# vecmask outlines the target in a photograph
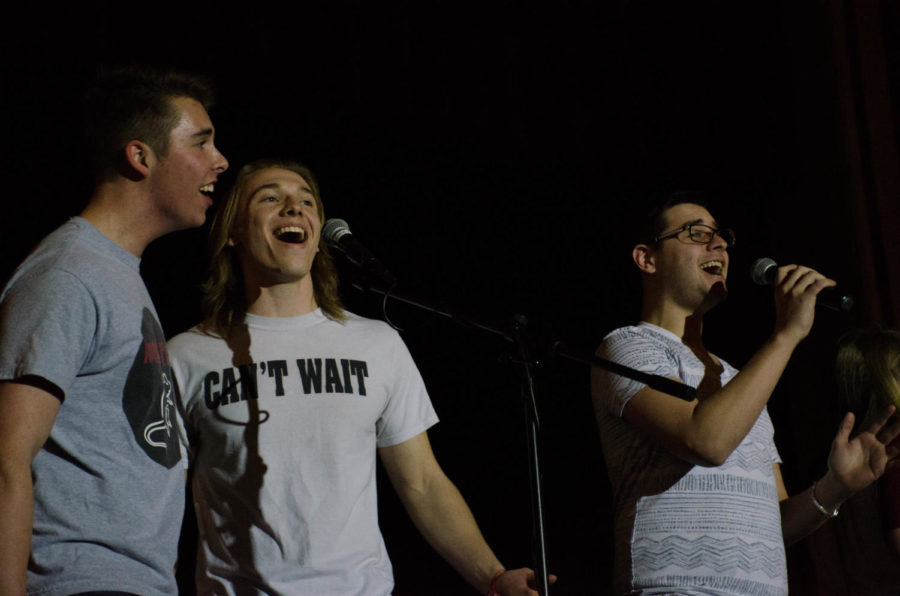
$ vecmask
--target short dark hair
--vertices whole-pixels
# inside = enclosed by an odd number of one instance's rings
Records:
[[[699,191],[687,191],[681,190],[666,194],[661,198],[657,198],[642,222],[639,232],[638,243],[652,244],[654,240],[664,232],[667,225],[665,214],[668,209],[681,204],[695,204],[708,209],[710,203],[710,199],[707,193]]]
[[[170,70],[160,70],[146,67],[129,66],[99,72],[93,83],[85,92],[82,105],[85,147],[96,183],[112,180],[119,170],[122,150],[129,141],[137,139],[147,144],[162,157],[167,154],[171,132],[178,123],[178,115],[172,103],[173,98],[186,97],[196,100],[208,110],[213,100],[212,86],[206,79],[199,76]]]

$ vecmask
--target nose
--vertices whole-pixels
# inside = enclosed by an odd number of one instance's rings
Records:
[[[223,154],[219,151],[217,147],[214,147],[214,152],[213,169],[219,173],[224,172],[229,167],[229,163]]]
[[[300,207],[300,199],[296,197],[292,196],[288,196],[285,201],[283,209],[283,213],[286,215],[298,215],[302,213],[302,209]]]
[[[707,246],[709,250],[727,250],[728,244],[720,233],[716,231]]]

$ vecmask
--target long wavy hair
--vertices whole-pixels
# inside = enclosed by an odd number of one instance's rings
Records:
[[[316,208],[321,222],[325,221],[324,209],[315,177],[309,169],[297,162],[272,158],[264,158],[247,164],[240,169],[232,187],[218,207],[212,221],[209,239],[209,249],[211,261],[209,277],[203,285],[202,307],[204,316],[204,330],[227,339],[233,329],[244,322],[247,308],[243,273],[235,247],[228,245],[236,222],[247,179],[256,172],[266,169],[282,169],[297,173],[308,183],[316,200]],[[316,303],[329,318],[340,321],[346,317],[339,298],[339,278],[326,242],[320,237],[318,251],[310,271]]]
[[[852,330],[839,340],[835,371],[839,394],[847,407],[857,415],[857,428],[867,428],[885,408],[893,403],[900,411],[900,332],[886,329]],[[899,415],[895,411],[894,420]]]

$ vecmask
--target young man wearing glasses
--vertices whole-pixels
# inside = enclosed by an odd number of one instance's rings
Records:
[[[721,229],[708,210],[691,195],[675,195],[651,214],[644,239],[633,248],[632,257],[641,272],[644,290],[641,323],[610,332],[597,355],[648,373],[667,377],[697,388],[697,397],[691,401],[681,400],[629,379],[596,369],[592,378],[592,392],[608,470],[615,493],[615,586],[618,593],[761,594],[788,594],[784,546],[802,538],[836,514],[841,502],[879,477],[895,451],[886,448],[900,428],[882,429],[893,408],[852,440],[853,415],[844,418],[833,442],[826,475],[800,494],[788,497],[780,472],[780,461],[766,404],[795,347],[811,331],[817,294],[835,283],[810,268],[794,265],[779,267],[775,289],[776,330],[739,372],[707,350],[702,341],[703,315],[727,297],[728,249],[735,241],[733,232]]]

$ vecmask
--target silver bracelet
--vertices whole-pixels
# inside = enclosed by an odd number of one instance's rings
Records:
[[[821,513],[827,517],[832,518],[836,517],[839,512],[839,506],[835,507],[831,512],[823,506],[818,500],[816,496],[816,489],[817,481],[815,481],[812,487],[812,501],[814,505]]]

